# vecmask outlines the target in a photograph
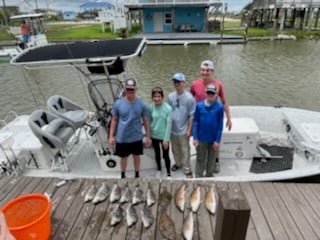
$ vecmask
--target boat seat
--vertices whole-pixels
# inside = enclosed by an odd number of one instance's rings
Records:
[[[60,157],[66,170],[69,170],[65,160],[65,157],[68,152],[68,148],[70,140],[75,133],[76,130],[73,124],[61,117],[50,112],[43,110],[35,110],[29,117],[28,123],[32,131],[42,144],[50,152],[52,159],[52,171],[57,167],[56,164]]]
[[[47,106],[49,110],[49,111],[71,122],[72,126],[73,124],[75,129],[83,127],[86,123],[88,112],[80,106],[72,101],[71,100],[59,95],[55,95],[50,97],[47,101]]]

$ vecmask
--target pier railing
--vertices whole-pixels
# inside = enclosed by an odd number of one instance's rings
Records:
[[[276,7],[285,8],[307,8],[320,7],[320,0],[254,0],[252,4],[253,8],[256,9],[264,9],[269,8],[271,9]]]
[[[175,4],[179,4],[177,5],[184,4],[207,4],[211,5],[220,4],[222,5],[223,4],[223,0],[124,0],[124,5],[151,5],[149,4],[156,5]]]

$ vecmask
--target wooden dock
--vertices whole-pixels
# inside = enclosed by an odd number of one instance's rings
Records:
[[[100,239],[164,239],[159,231],[158,220],[161,202],[163,198],[163,194],[167,189],[168,193],[164,196],[172,196],[171,204],[168,205],[167,212],[171,217],[174,223],[177,237],[176,239],[182,239],[183,220],[189,210],[185,210],[183,214],[177,209],[174,203],[174,196],[176,189],[180,186],[181,181],[162,180],[162,181],[140,179],[139,183],[145,194],[150,180],[158,202],[150,208],[156,221],[146,230],[142,224],[138,205],[136,209],[138,214],[138,223],[129,229],[124,218],[116,227],[110,226],[111,214],[116,205],[111,203],[107,200],[99,204],[84,203],[84,196],[89,187],[94,184],[98,187],[103,181],[111,188],[116,181],[122,189],[127,181],[132,191],[138,182],[136,179],[121,180],[91,179],[79,179],[67,182],[59,187],[55,186],[62,179],[44,178],[14,177],[1,177],[0,182],[0,207],[10,200],[20,195],[35,192],[52,194],[53,205],[51,219],[51,239],[78,239],[92,240]],[[246,239],[251,240],[264,239],[268,240],[273,239],[304,239],[308,240],[320,239],[320,184],[302,183],[215,183],[218,188],[241,189],[245,195],[251,208],[251,212]],[[194,216],[194,230],[193,239],[213,239],[215,228],[216,217],[209,214],[202,200],[200,208]],[[201,184],[201,196],[203,200],[206,188],[214,182],[204,182],[188,181],[186,206],[189,207],[189,197],[194,185]],[[126,204],[122,207],[126,209]]]

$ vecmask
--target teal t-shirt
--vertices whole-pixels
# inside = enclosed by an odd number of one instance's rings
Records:
[[[151,138],[157,139],[160,140],[169,141],[170,139],[171,125],[171,115],[172,109],[170,105],[165,102],[164,102],[159,106],[152,102],[149,106],[149,118],[150,122]]]

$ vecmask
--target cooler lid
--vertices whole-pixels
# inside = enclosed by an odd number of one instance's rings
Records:
[[[231,119],[232,123],[232,128],[229,132],[226,128],[223,129],[223,133],[226,134],[257,134],[259,131],[258,127],[254,119],[250,118],[233,118]],[[224,125],[225,127],[226,118],[224,120]]]

